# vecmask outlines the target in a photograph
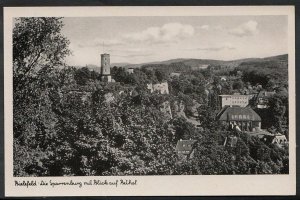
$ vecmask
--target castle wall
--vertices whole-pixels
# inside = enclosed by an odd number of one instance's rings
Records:
[[[164,83],[152,84],[147,84],[147,88],[152,91],[150,92],[152,93],[154,91],[158,91],[162,94],[169,94],[168,83],[166,82],[162,82]]]

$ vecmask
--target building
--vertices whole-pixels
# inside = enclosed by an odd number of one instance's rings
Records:
[[[233,94],[235,95],[219,95],[220,99],[221,106],[222,108],[226,106],[235,106],[246,107],[249,103],[249,96],[247,95]]]
[[[262,139],[262,141],[268,145],[273,144],[275,144],[279,146],[279,147],[283,147],[284,145],[288,143],[286,136],[281,134],[277,134],[273,135],[265,135]]]
[[[147,84],[147,88],[151,91],[151,93],[155,91],[157,91],[161,94],[169,94],[168,83],[169,82],[162,82],[164,83],[152,84],[153,83]]]
[[[129,68],[125,71],[128,71],[126,72],[130,74],[134,73],[134,68]]]
[[[257,95],[256,100],[256,107],[262,109],[262,108],[266,108],[268,107],[269,99],[276,94],[275,93],[275,92],[260,91]]]
[[[252,132],[256,132],[260,130],[261,128],[261,118],[254,110],[249,107],[232,107],[226,106],[228,107],[225,107],[218,113],[216,117],[219,121],[223,122],[224,126],[226,124],[230,127],[236,127],[235,130],[247,131]]]
[[[193,70],[197,70],[209,68],[207,67],[210,65],[206,64],[200,64],[197,66],[191,66],[192,71]]]
[[[176,151],[179,157],[189,159],[189,158],[193,158],[194,154],[194,151],[195,145],[197,141],[195,140],[184,140],[180,139],[177,143],[176,147]]]
[[[173,77],[171,78],[176,77],[178,77],[182,74],[177,72],[172,72],[170,75],[170,77]]]
[[[103,53],[105,54],[101,54],[101,81],[106,82],[112,82],[112,80],[110,70],[110,54]]]

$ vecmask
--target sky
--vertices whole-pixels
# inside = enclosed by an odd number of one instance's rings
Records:
[[[105,53],[110,53],[111,63],[142,63],[180,58],[212,59],[221,60],[230,60],[254,57],[266,57],[288,53],[288,32],[287,16],[220,16],[156,17],[142,17],[82,17],[81,18],[69,17],[63,19],[64,25],[62,32],[70,41],[70,48],[73,54],[67,58],[67,64],[74,66],[83,66],[91,64],[100,66],[100,54]]]

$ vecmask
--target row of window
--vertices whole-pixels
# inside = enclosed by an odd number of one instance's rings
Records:
[[[249,98],[248,96],[244,97],[225,97],[225,100],[232,99],[236,99],[234,100],[239,99],[245,99],[245,100]]]
[[[188,145],[183,144],[183,147],[187,146],[190,147],[192,146],[190,144]]]
[[[231,119],[235,120],[236,119],[243,120],[241,119],[250,120],[251,118],[251,116],[249,115],[231,115],[231,117],[230,115]]]
[[[249,102],[245,101],[232,101],[233,104],[247,104]]]
[[[248,99],[248,97],[232,97],[232,99]]]

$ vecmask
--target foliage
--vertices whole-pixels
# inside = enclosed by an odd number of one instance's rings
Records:
[[[244,88],[244,84],[242,80],[236,80],[233,84],[233,89],[237,90],[242,89]]]
[[[218,129],[219,127],[218,122],[214,119],[216,119],[215,114],[215,112],[213,108],[209,106],[205,105],[202,105],[197,109],[198,113],[198,118],[201,124],[201,125],[204,129],[211,130]]]
[[[84,68],[77,69],[74,74],[74,78],[77,84],[82,85],[86,85],[87,81],[91,78],[91,74],[90,70],[86,67],[82,67]]]
[[[172,124],[175,131],[175,139],[176,141],[182,139],[187,140],[192,138],[196,138],[198,135],[199,134],[193,125],[188,122],[187,120],[182,117],[177,117],[172,120]]]
[[[44,76],[55,68],[64,65],[64,58],[71,52],[67,49],[69,42],[60,32],[63,25],[59,18],[48,18],[42,17],[40,18],[17,18],[13,31],[13,67],[14,89],[21,90],[27,85],[37,81],[38,78]]]
[[[287,84],[288,76],[288,72],[287,68],[286,63],[280,61],[274,60],[264,60],[259,62],[257,61],[240,63],[242,64],[237,68],[243,72],[243,76],[242,78],[244,82],[249,82],[253,85],[257,84],[261,84],[263,87],[268,88],[266,87],[273,89],[272,86],[274,86],[278,84],[281,85],[285,85]]]
[[[219,75],[210,70],[201,70],[191,71],[191,67],[181,62],[163,65],[145,65],[130,75],[124,68],[113,67],[111,72],[117,83],[104,83],[99,81],[99,74],[86,68],[77,69],[65,66],[64,59],[69,54],[68,41],[61,33],[62,23],[59,18],[18,18],[15,23],[13,39],[14,116],[13,121],[14,153],[14,176],[50,176],[135,175],[220,174],[250,174],[289,173],[288,146],[280,148],[276,145],[263,143],[259,138],[243,133],[237,134],[237,143],[233,146],[226,144],[225,140],[234,133],[228,131],[214,118],[218,107],[218,95],[232,93],[234,89],[240,89],[245,85],[260,83],[267,77],[264,87],[275,87],[280,79],[276,74],[259,74],[253,65],[249,71],[241,66],[245,75],[242,80],[227,82],[221,81]],[[288,95],[285,84],[277,88],[278,94],[269,99],[268,113],[272,116],[270,125],[281,131],[288,123]],[[176,116],[172,119],[167,118],[160,109],[163,102],[184,103],[186,116],[196,115],[201,127],[196,127],[185,118]],[[193,158],[183,159],[176,154],[176,145],[179,139],[196,139]],[[168,81],[171,94],[150,93],[146,86],[147,83],[154,83]],[[171,72],[180,72],[180,77],[169,77]],[[253,81],[246,77],[254,73]]]

